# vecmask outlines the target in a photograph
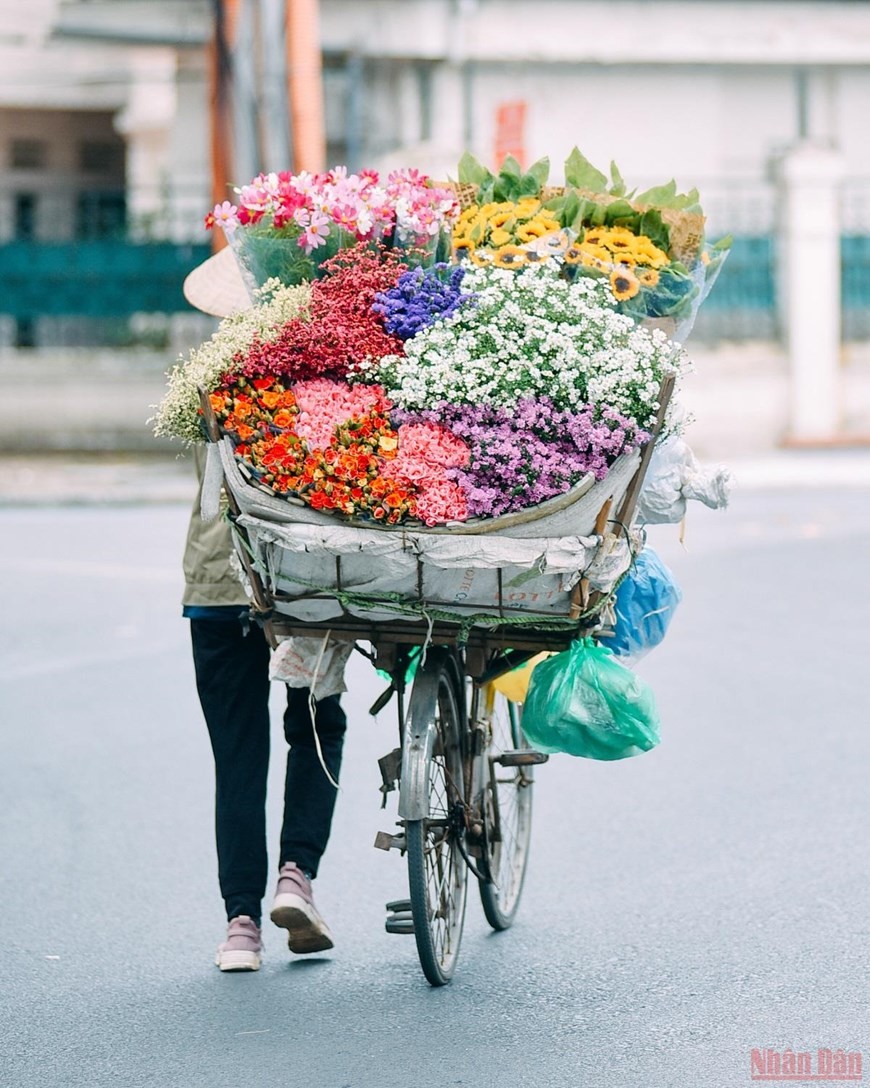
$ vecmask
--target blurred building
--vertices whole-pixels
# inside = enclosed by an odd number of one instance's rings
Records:
[[[776,166],[785,150],[800,141],[839,152],[845,336],[870,338],[870,148],[864,134],[870,95],[870,3],[814,0],[430,0],[320,0],[328,160],[356,166],[408,163],[444,177],[467,147],[488,163],[507,149],[530,161],[550,154],[555,181],[573,144],[603,168],[614,158],[631,184],[648,185],[675,176],[682,186],[699,185],[713,234],[732,232],[738,242],[699,323],[698,335],[731,339],[776,337],[780,328],[775,255],[780,203]],[[0,274],[4,282],[5,341],[20,344],[131,338],[130,314],[181,308],[180,278],[208,249],[201,218],[211,201],[207,54],[216,3],[203,0],[0,0]],[[247,111],[236,112],[239,183],[257,168],[280,169],[268,131],[267,89],[257,75],[263,52],[263,22],[277,10],[272,0],[239,0],[245,56],[236,56]],[[52,291],[33,289],[36,270]]]

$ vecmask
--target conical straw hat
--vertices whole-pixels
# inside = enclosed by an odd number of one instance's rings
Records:
[[[251,300],[232,250],[226,247],[197,266],[186,278],[183,285],[183,296],[192,306],[205,313],[222,318],[251,307]]]

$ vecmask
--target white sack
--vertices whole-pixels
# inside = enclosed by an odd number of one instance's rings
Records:
[[[597,536],[526,539],[486,536],[439,536],[412,532],[384,534],[375,530],[302,524],[279,525],[245,514],[238,521],[247,531],[255,553],[254,560],[269,590],[294,599],[277,603],[278,610],[306,622],[325,622],[342,615],[341,594],[349,614],[374,620],[420,615],[425,610],[450,613],[457,621],[475,614],[551,618],[568,614],[568,593],[585,572],[594,586],[607,591],[630,564],[631,556],[627,541],[604,543]],[[389,598],[374,606],[347,596]]]

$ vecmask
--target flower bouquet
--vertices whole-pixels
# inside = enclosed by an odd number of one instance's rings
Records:
[[[478,264],[517,267],[559,254],[565,278],[590,277],[608,280],[619,311],[638,321],[656,322],[681,343],[689,335],[699,307],[713,285],[731,245],[730,237],[711,245],[704,237],[704,217],[696,189],[686,194],[677,193],[675,181],[640,192],[628,192],[620,171],[612,162],[610,178],[597,169],[575,148],[564,164],[565,187],[548,187],[549,161],[543,158],[524,173],[509,156],[496,176],[467,154],[460,163],[457,195],[463,209],[453,234],[455,253]]]
[[[360,243],[323,263],[323,278],[289,288],[272,281],[253,309],[225,320],[214,337],[171,374],[169,391],[158,416],[158,431],[194,440],[202,437],[198,389],[205,388],[222,431],[247,478],[276,496],[372,525],[436,527],[497,518],[534,508],[583,484],[605,479],[613,462],[647,443],[658,409],[657,395],[664,376],[682,367],[681,351],[660,332],[643,329],[618,312],[611,288],[604,279],[564,279],[558,262],[542,262],[515,270],[469,264],[409,268],[401,252]]]
[[[510,160],[496,176],[464,158],[458,184],[438,186],[412,171],[397,171],[382,185],[375,174],[267,175],[239,191],[239,204],[216,208],[212,218],[253,252],[257,238],[280,241],[288,264],[258,268],[253,306],[224,319],[214,335],[175,367],[157,417],[157,432],[193,442],[209,437],[240,513],[234,520],[278,606],[301,620],[329,620],[341,615],[492,618],[576,624],[576,602],[566,609],[566,594],[582,580],[586,591],[609,592],[632,561],[622,525],[607,533],[646,449],[657,434],[676,430],[659,399],[686,367],[681,346],[645,320],[663,316],[683,323],[702,295],[697,272],[705,275],[703,217],[673,192],[670,210],[661,196],[602,193],[575,153],[568,187],[549,189],[545,161],[523,174]],[[623,187],[614,167],[611,190]]]
[[[448,254],[450,230],[458,210],[452,191],[436,186],[416,170],[393,171],[382,185],[377,172],[366,170],[350,175],[345,167],[337,167],[327,173],[314,175],[305,172],[295,175],[288,172],[263,174],[236,190],[236,203],[225,201],[215,207],[205,218],[207,228],[223,228],[251,293],[272,277],[290,286],[322,276],[325,263],[340,251],[364,243],[383,243],[403,250],[410,264],[432,264],[441,248],[443,257]]]

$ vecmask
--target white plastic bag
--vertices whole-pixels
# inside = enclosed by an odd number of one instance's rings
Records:
[[[713,509],[726,508],[733,480],[730,470],[723,466],[708,468],[702,467],[685,441],[674,435],[658,444],[653,452],[647,472],[646,481],[638,502],[637,517],[642,524],[667,524],[681,522],[685,514],[687,500],[694,499]]]
[[[271,655],[269,674],[271,680],[281,681],[294,688],[310,688],[315,699],[322,699],[331,695],[340,694],[347,690],[344,676],[346,665],[353,648],[352,641],[327,638],[292,637],[282,640]]]

